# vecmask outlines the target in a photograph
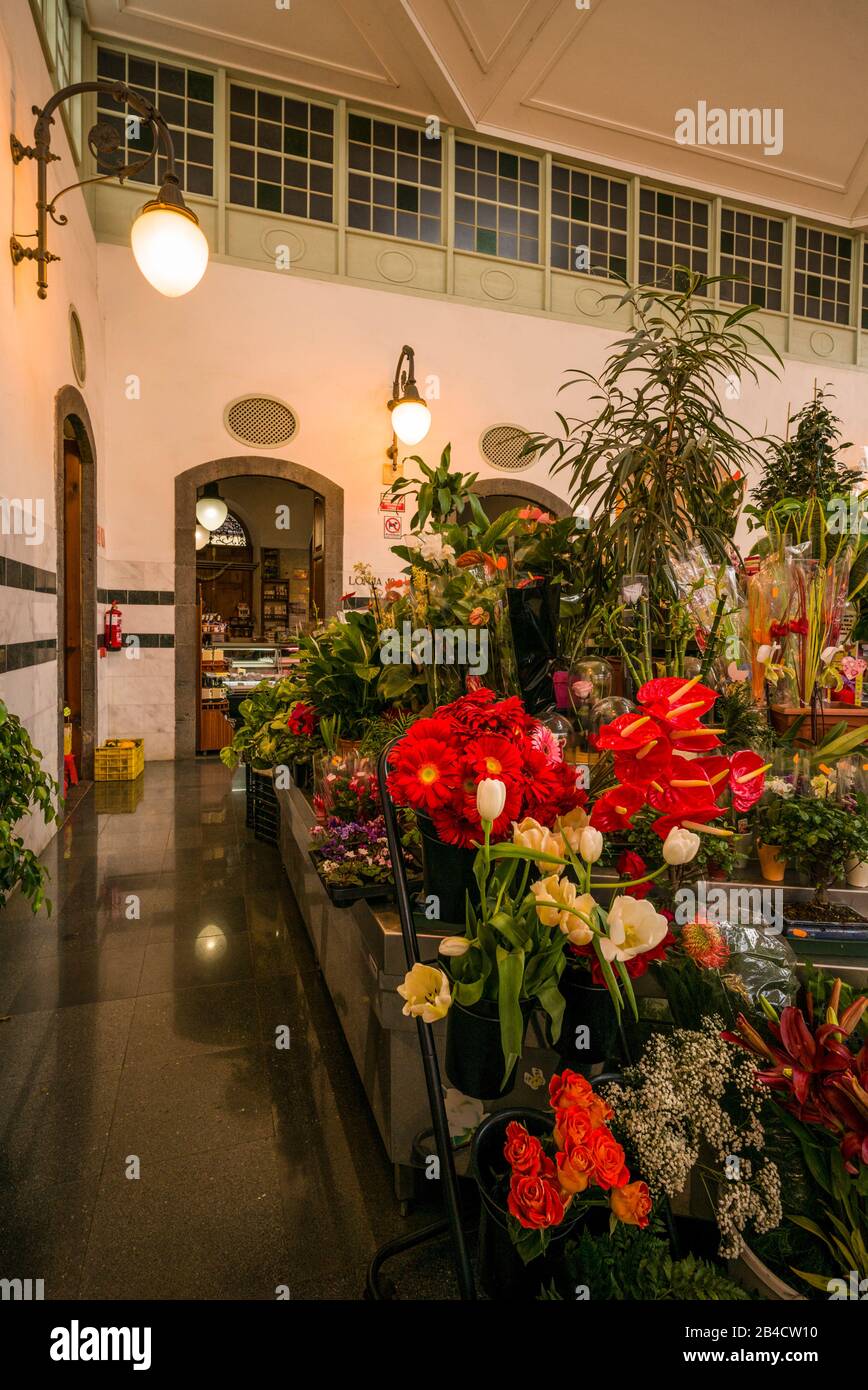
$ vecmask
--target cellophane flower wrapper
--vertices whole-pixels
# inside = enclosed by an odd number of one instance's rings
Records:
[[[796,547],[788,547],[786,553],[792,577],[793,602],[790,627],[795,638],[793,658],[795,698],[800,706],[809,706],[822,667],[821,654],[828,647],[836,645],[839,639],[846,601],[851,557],[847,552],[825,563],[806,554],[809,543]]]
[[[764,704],[767,667],[770,663],[759,660],[758,652],[766,646],[772,650],[772,660],[776,666],[786,662],[792,645],[789,622],[794,593],[791,567],[775,555],[762,561],[757,572],[748,576],[746,584],[747,594],[746,634],[752,694],[756,705]],[[778,689],[779,698],[787,694],[786,687]]]
[[[723,614],[718,624],[716,639],[717,653],[710,668],[719,686],[737,678],[736,672],[748,667],[748,654],[746,649],[745,616],[735,568],[730,565],[713,564],[702,545],[697,545],[690,553],[670,556],[669,566],[675,592],[690,614],[694,624],[694,637],[701,653],[705,653],[713,630],[720,600],[724,600]]]

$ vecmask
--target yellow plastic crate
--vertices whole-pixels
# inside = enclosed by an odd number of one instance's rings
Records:
[[[94,776],[96,781],[133,781],[144,771],[144,739],[127,740],[109,739],[95,750],[95,763]],[[119,746],[122,741],[132,743],[133,747],[123,748]]]
[[[133,781],[96,782],[93,789],[94,807],[97,814],[134,814],[144,794],[144,779],[141,775]]]

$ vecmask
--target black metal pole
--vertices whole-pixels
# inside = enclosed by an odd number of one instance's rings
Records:
[[[461,1219],[460,1197],[436,1051],[430,1026],[417,1017],[417,1028],[431,1116],[440,1164],[440,1176],[443,1183],[447,1218],[453,1246],[454,1265],[461,1299],[470,1301],[476,1298],[474,1278]],[[390,741],[378,759],[378,780],[384,820],[396,890],[396,898],[408,970],[420,962],[419,944],[414,922],[404,861],[393,805],[387,783],[388,759],[398,739]]]

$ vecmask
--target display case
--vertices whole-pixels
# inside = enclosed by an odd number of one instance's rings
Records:
[[[275,682],[289,673],[297,656],[298,648],[296,644],[276,645],[265,643],[234,644],[228,643],[219,648],[219,659],[222,665],[223,683],[228,694],[230,718],[236,718],[239,704],[261,681],[266,680]],[[218,651],[212,648],[209,654],[212,660],[218,659]]]

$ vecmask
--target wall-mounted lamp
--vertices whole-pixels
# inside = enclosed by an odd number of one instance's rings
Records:
[[[415,378],[415,358],[413,349],[405,344],[398,361],[393,384],[392,398],[387,404],[391,414],[393,437],[392,445],[387,451],[393,470],[397,471],[398,439],[405,445],[417,445],[428,433],[431,423],[431,414],[426,402],[420,397]]]
[[[175,298],[194,288],[204,273],[208,259],[208,244],[194,213],[186,207],[175,170],[174,147],[169,129],[156,107],[124,82],[95,81],[72,84],[58,91],[42,109],[35,107],[34,146],[24,146],[13,133],[10,140],[14,165],[28,157],[38,163],[37,231],[24,237],[36,239],[37,247],[25,247],[14,233],[9,242],[14,265],[26,258],[37,262],[38,297],[47,298],[47,263],[61,259],[47,249],[48,217],[58,226],[66,225],[68,217],[55,211],[59,199],[74,188],[116,177],[121,181],[147,166],[160,149],[166,160],[166,171],[157,197],[144,205],[132,227],[131,241],[134,257],[145,278],[163,294]],[[47,165],[61,158],[49,150],[54,111],[71,97],[88,92],[103,92],[132,109],[154,132],[154,147],[136,162],[120,164],[120,133],[107,123],[96,123],[88,134],[88,146],[98,165],[109,171],[65,187],[49,203],[47,191]]]
[[[218,483],[206,483],[202,490],[202,495],[196,503],[196,514],[197,522],[210,533],[219,530],[228,515],[228,507],[225,501],[220,497]]]

